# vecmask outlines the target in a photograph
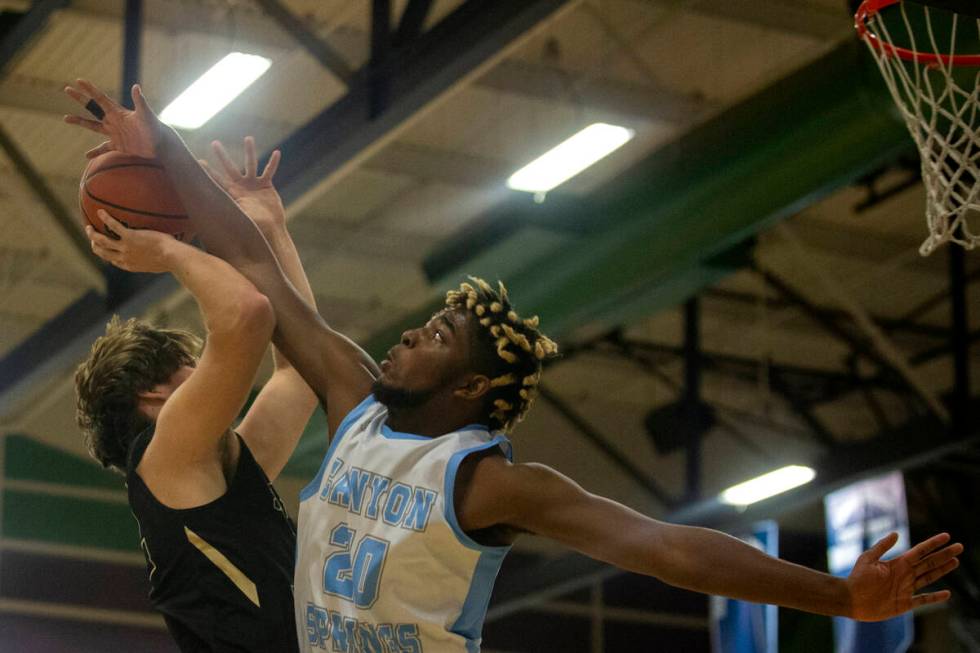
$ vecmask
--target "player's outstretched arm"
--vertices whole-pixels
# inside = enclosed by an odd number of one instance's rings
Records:
[[[211,148],[219,164],[213,168],[205,162],[200,162],[210,175],[254,222],[268,242],[286,277],[305,301],[315,309],[315,298],[296,248],[286,226],[284,206],[272,181],[282,154],[277,150],[272,154],[263,171],[259,174],[254,137],[246,137],[244,141],[244,166],[240,167],[234,163],[220,142],[214,141]],[[276,478],[290,457],[316,405],[316,396],[286,357],[274,345],[272,349],[274,369],[270,377],[259,392],[237,430],[247,443],[256,460],[271,480]]]
[[[137,84],[131,89],[135,110],[131,111],[122,107],[89,82],[79,79],[76,87],[66,87],[66,92],[83,106],[92,98],[106,114],[100,121],[68,115],[66,121],[105,135],[110,140],[86,154],[92,156],[114,149],[141,156],[154,156],[162,162],[194,224],[196,230],[210,251],[227,261],[244,274],[272,302],[277,318],[274,342],[293,364],[327,408],[332,432],[346,414],[369,393],[378,372],[375,362],[350,340],[331,329],[285,277],[268,244],[256,226],[239,207],[204,171],[173,129],[163,125],[148,106]]]
[[[191,375],[168,396],[166,390],[154,389],[139,393],[140,398],[150,405],[162,403],[156,422],[155,434],[140,464],[141,475],[160,500],[175,508],[194,506],[213,499],[224,492],[221,441],[244,404],[272,332],[275,319],[270,303],[254,286],[226,262],[159,232],[129,229],[101,210],[100,217],[119,239],[113,239],[96,232],[89,226],[86,230],[96,254],[119,268],[135,272],[171,272],[194,296],[202,312],[207,332],[206,345]]]
[[[676,525],[654,520],[608,499],[587,492],[572,480],[541,464],[513,465],[499,457],[486,457],[475,463],[472,479],[457,510],[463,530],[474,530],[500,524],[556,540],[591,557],[634,572],[654,576],[672,585],[700,592],[869,621],[886,619],[920,605],[948,600],[949,592],[915,593],[956,568],[962,544],[949,544],[948,534],[935,535],[894,560],[880,561],[895,540],[889,536],[863,555],[849,578],[839,578],[766,555],[740,540],[711,529]]]

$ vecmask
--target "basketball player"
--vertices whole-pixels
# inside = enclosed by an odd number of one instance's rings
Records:
[[[126,271],[171,272],[199,303],[208,337],[198,358],[199,341],[190,333],[157,327],[134,319],[124,322],[114,317],[76,374],[78,420],[93,456],[105,466],[125,474],[130,504],[138,523],[151,586],[150,597],[182,652],[250,651],[257,653],[294,653],[297,649],[291,590],[295,553],[295,529],[271,483],[285,465],[317,401],[303,380],[281,355],[273,351],[275,369],[236,430],[231,428],[249,394],[276,320],[268,301],[252,284],[225,262],[162,233],[129,229],[103,211],[101,216],[118,240],[87,230],[96,254]],[[219,143],[214,146],[225,173],[213,173],[262,230],[294,288],[310,303],[313,297],[286,227],[281,203],[271,181],[279,157],[274,155],[262,175],[256,174],[254,141],[245,140],[245,173],[236,169]]]
[[[863,554],[848,579],[837,578],[777,559],[718,531],[659,522],[590,492],[543,464],[512,464],[507,433],[521,420],[533,400],[543,359],[556,353],[556,345],[539,331],[537,318],[522,319],[512,307],[502,284],[495,288],[479,279],[447,294],[446,306],[422,326],[405,332],[378,369],[358,346],[331,329],[286,281],[257,229],[201,170],[173,130],[160,123],[134,86],[134,111],[125,110],[86,81],[68,92],[83,104],[92,98],[106,113],[102,122],[68,116],[67,120],[110,138],[92,153],[110,150],[159,157],[209,249],[240,269],[269,298],[278,316],[274,339],[326,406],[333,439],[316,478],[301,492],[295,595],[297,626],[303,651],[477,651],[493,579],[510,545],[523,532],[547,537],[602,561],[691,590],[863,620],[881,620],[949,597],[949,592],[915,593],[955,568],[962,546],[940,533],[889,562],[880,559],[897,541],[892,533]]]

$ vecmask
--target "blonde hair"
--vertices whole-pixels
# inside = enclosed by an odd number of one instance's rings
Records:
[[[473,284],[463,282],[458,289],[447,292],[446,305],[450,310],[470,311],[482,329],[482,341],[489,350],[494,374],[490,381],[491,389],[489,397],[493,409],[489,416],[491,428],[508,432],[524,417],[534,400],[540,378],[542,360],[558,354],[558,345],[538,330],[539,320],[537,316],[523,320],[511,306],[505,286],[499,280],[497,290],[481,278],[469,277]]]
[[[153,422],[138,409],[139,393],[149,391],[158,384],[166,382],[182,366],[195,364],[202,343],[195,335],[182,330],[158,328],[135,319],[123,320],[114,315],[106,327],[106,333],[93,343],[88,357],[77,369],[75,375],[76,407],[76,421],[81,430],[89,453],[104,466],[125,474],[127,456],[131,441]]]

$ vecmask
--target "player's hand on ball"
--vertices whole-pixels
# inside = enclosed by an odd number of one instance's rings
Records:
[[[202,160],[202,165],[208,173],[239,205],[242,210],[264,231],[269,228],[285,225],[285,211],[280,197],[272,181],[281,159],[281,152],[277,150],[273,151],[261,174],[259,174],[255,142],[253,137],[249,136],[244,139],[244,168],[237,166],[219,141],[212,141],[212,149],[220,165],[220,170],[212,168]]]
[[[85,227],[86,234],[90,241],[93,252],[107,262],[121,269],[132,272],[141,272],[158,273],[172,271],[175,262],[174,253],[179,246],[190,247],[179,242],[171,235],[151,230],[129,229],[105,211],[100,209],[97,213],[109,232],[118,238],[114,238],[98,232],[90,224]]]
[[[103,115],[101,119],[95,120],[74,115],[66,115],[64,121],[106,136],[109,140],[86,152],[86,157],[91,158],[108,151],[113,150],[139,157],[154,158],[159,140],[161,124],[146,102],[139,85],[134,85],[131,90],[134,110],[127,109],[108,96],[91,82],[79,78],[74,86],[70,85],[65,87],[65,92],[83,107],[88,108],[90,102],[94,102]]]

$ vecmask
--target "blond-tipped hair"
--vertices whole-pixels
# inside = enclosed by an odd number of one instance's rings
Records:
[[[558,345],[538,330],[539,320],[537,316],[525,319],[519,316],[510,303],[506,288],[501,281],[496,289],[482,279],[469,276],[473,284],[463,282],[458,289],[447,292],[446,305],[449,309],[470,311],[482,329],[483,341],[489,350],[494,374],[490,380],[491,390],[489,394],[490,408],[489,418],[491,429],[509,431],[524,417],[534,400],[540,378],[542,360],[558,354]]]

